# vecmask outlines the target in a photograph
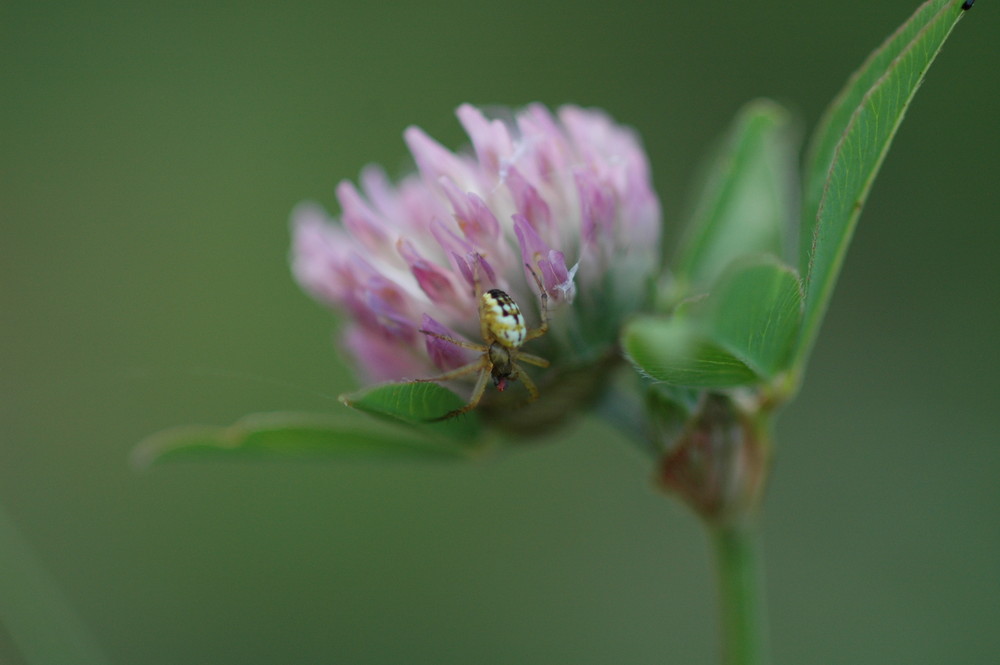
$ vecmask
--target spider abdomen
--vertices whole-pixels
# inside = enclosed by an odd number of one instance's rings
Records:
[[[498,289],[492,289],[482,294],[479,306],[479,310],[483,339],[490,342],[494,341],[509,349],[519,348],[524,342],[527,335],[527,331],[523,317],[517,304],[506,292]]]

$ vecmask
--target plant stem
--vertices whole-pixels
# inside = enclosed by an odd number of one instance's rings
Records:
[[[722,664],[727,665],[764,665],[769,662],[766,629],[766,612],[763,594],[762,571],[757,530],[753,524],[724,524],[709,525],[714,548],[718,583],[722,640]]]

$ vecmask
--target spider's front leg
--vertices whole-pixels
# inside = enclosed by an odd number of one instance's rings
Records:
[[[483,353],[489,348],[481,344],[468,342],[444,335],[423,329],[419,329],[418,332],[450,343],[457,346]]]
[[[473,362],[436,376],[431,377],[414,379],[417,382],[437,382],[448,381],[464,377],[478,370],[483,370],[489,373],[490,367],[488,363],[484,364],[483,357]]]
[[[434,382],[447,381],[464,377],[478,370],[488,373],[492,366],[485,354],[487,347],[457,339],[444,335],[421,329],[421,333],[453,344],[459,347],[477,351],[482,355],[474,361],[439,375],[426,378],[414,379],[418,382]]]
[[[452,370],[436,376],[426,378],[416,379],[417,382],[438,382],[454,380],[467,376],[477,371],[479,372],[469,403],[463,407],[449,412],[439,417],[431,419],[427,422],[436,422],[449,419],[468,412],[475,408],[479,403],[485,391],[488,379],[491,374],[492,366],[487,353],[487,349],[484,345],[467,342],[426,330],[420,329],[420,333],[448,342],[457,346],[479,352],[480,356],[477,360]]]
[[[525,342],[542,336],[546,334],[549,328],[548,295],[539,276],[536,272],[529,264],[525,264],[525,266],[531,274],[539,290],[540,303],[540,316],[541,320],[538,328],[528,332],[525,337]]]

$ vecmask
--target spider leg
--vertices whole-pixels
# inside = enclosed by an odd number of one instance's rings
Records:
[[[515,363],[513,368],[517,371],[519,380],[522,381],[525,387],[528,391],[530,395],[530,401],[536,400],[539,396],[539,391],[534,382],[524,370],[524,369]]]
[[[460,408],[449,412],[437,418],[432,419],[428,422],[437,422],[450,419],[468,412],[477,407],[485,391],[490,374],[491,365],[487,363],[481,363],[482,367],[469,401],[466,405]]]
[[[539,289],[540,298],[541,302],[540,309],[541,322],[538,328],[527,332],[525,338],[525,342],[539,337],[547,333],[549,325],[548,314],[548,295],[540,278],[535,271],[529,264],[524,265],[529,271],[534,279]]]
[[[485,345],[468,342],[422,329],[421,328],[418,332],[453,344],[460,347],[480,352],[484,352],[489,349]]]
[[[517,356],[518,360],[539,367],[547,367],[550,365],[550,361],[535,355],[518,351]]]
[[[431,382],[448,381],[468,375],[478,370],[488,371],[491,366],[485,357],[481,357],[473,362],[455,369],[433,377],[416,379],[413,381],[420,382]]]

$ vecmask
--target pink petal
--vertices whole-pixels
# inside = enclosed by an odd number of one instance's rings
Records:
[[[442,198],[436,188],[430,188],[419,175],[413,174],[403,179],[399,184],[397,191],[402,211],[398,219],[401,234],[405,233],[422,245],[421,241],[428,233],[432,219],[446,219],[451,212],[447,204]]]
[[[500,225],[496,218],[481,198],[473,192],[463,192],[451,179],[441,178],[440,183],[454,210],[454,217],[465,237],[473,244],[480,247],[492,247],[496,244],[500,234]]]
[[[659,199],[652,188],[648,175],[641,177],[634,174],[628,176],[627,183],[621,196],[623,230],[629,244],[635,246],[658,246],[661,232],[662,219]],[[634,171],[649,172],[643,157],[641,168],[637,163],[632,164]]]
[[[374,316],[377,323],[382,330],[391,337],[406,341],[412,340],[416,332],[416,327],[409,312],[409,301],[405,293],[388,279],[382,278],[373,280],[368,286],[365,303]]]
[[[358,254],[352,254],[344,264],[350,276],[349,282],[353,288],[346,295],[345,304],[357,320],[368,327],[379,329],[385,336],[405,342],[413,340],[416,336],[415,313],[412,308],[413,297],[404,288],[381,273]]]
[[[610,253],[614,248],[614,233],[616,209],[616,201],[614,190],[599,181],[593,171],[580,167],[573,173],[579,199],[581,222],[581,233],[584,243],[596,248],[598,252]]]
[[[342,343],[345,349],[351,356],[355,366],[363,372],[365,382],[378,382],[401,379],[405,377],[418,378],[426,375],[428,368],[426,362],[396,340],[387,338],[361,325],[353,325],[344,332]]]
[[[478,277],[480,290],[484,291],[499,285],[497,274],[493,267],[483,254],[477,252],[471,256],[466,257],[468,264],[473,271],[475,277]]]
[[[583,159],[588,162],[609,161],[613,158],[624,158],[627,152],[631,152],[632,136],[625,128],[615,124],[605,113],[591,109],[584,109],[574,106],[564,106],[559,109],[558,115],[570,139]]]
[[[536,188],[524,178],[516,168],[511,167],[507,170],[506,179],[506,184],[514,199],[516,210],[521,215],[540,233],[548,235],[551,229],[552,215],[549,207]]]
[[[474,358],[474,352],[442,339],[429,335],[425,335],[425,344],[427,352],[435,366],[444,371],[454,369],[470,363]],[[441,324],[425,313],[422,318],[421,329],[427,331],[462,341],[468,341],[449,328]]]
[[[442,146],[419,128],[410,126],[404,131],[404,138],[412,154],[420,172],[427,184],[437,183],[442,176],[447,177],[460,184],[467,187],[472,185],[475,179],[472,167],[463,162],[460,158]]]
[[[292,270],[297,281],[314,297],[329,304],[338,305],[349,287],[345,282],[343,265],[350,250],[350,240],[342,230],[329,224],[327,214],[319,205],[303,202],[292,211],[292,250],[291,254]]]
[[[430,230],[433,237],[447,256],[464,256],[474,252],[474,247],[470,242],[456,234],[451,229],[447,228],[441,220],[436,218],[431,221]],[[460,267],[456,263],[455,268]]]
[[[463,127],[471,140],[479,165],[494,177],[499,174],[501,163],[513,152],[513,148],[510,135],[506,126],[499,120],[489,120],[476,108],[468,104],[463,104],[457,109],[456,113]]]
[[[375,253],[384,253],[389,241],[390,233],[385,222],[378,215],[364,200],[351,182],[343,180],[336,189],[336,194],[342,208],[342,222],[344,226],[354,239],[363,247]]]
[[[397,250],[408,265],[418,284],[431,301],[437,304],[453,304],[457,296],[455,286],[449,272],[424,258],[419,253],[409,240],[401,238],[397,243]]]
[[[525,142],[530,142],[533,161],[533,171],[542,182],[550,183],[567,170],[570,162],[576,158],[564,134],[547,108],[540,104],[533,104],[517,116],[517,123]]]
[[[497,283],[496,271],[479,250],[470,243],[445,227],[443,223],[435,219],[431,225],[432,234],[451,261],[455,269],[460,272],[470,286],[475,286],[478,277],[479,286],[483,288],[489,288]]]
[[[571,272],[567,269],[564,253],[551,248],[543,241],[529,222],[521,215],[514,214],[513,218],[515,232],[520,246],[523,263],[535,271],[541,280],[543,287],[553,301],[572,302],[575,292]],[[534,278],[526,271],[526,277],[530,284],[534,284]]]
[[[496,273],[492,266],[480,252],[473,252],[462,256],[452,253],[452,258],[468,285],[473,287],[473,295],[477,297],[487,290],[498,286]]]

